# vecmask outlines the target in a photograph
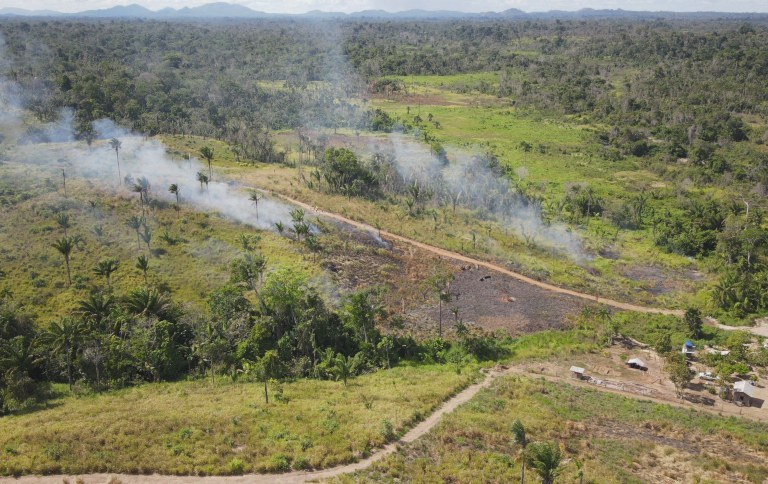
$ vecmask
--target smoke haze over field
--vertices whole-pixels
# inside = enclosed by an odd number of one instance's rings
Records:
[[[402,134],[392,134],[387,137],[391,145],[382,148],[391,154],[399,174],[407,185],[417,184],[433,192],[433,197],[442,199],[442,203],[449,205],[455,200],[457,205],[471,209],[498,222],[501,226],[514,232],[533,243],[563,251],[577,259],[587,258],[579,237],[561,223],[548,224],[543,221],[540,206],[518,193],[500,168],[493,165],[487,157],[474,155],[462,150],[453,150],[448,153],[447,162],[437,158],[425,144],[416,141],[410,136]]]
[[[245,193],[232,184],[216,180],[216,173],[206,187],[201,188],[196,172],[208,173],[207,167],[197,160],[174,160],[169,157],[163,144],[153,140],[147,140],[116,125],[106,118],[92,123],[98,139],[90,147],[84,142],[76,142],[73,126],[74,112],[64,109],[56,123],[28,125],[24,123],[18,86],[4,76],[10,66],[4,54],[4,41],[0,36],[0,141],[12,146],[22,162],[64,169],[69,177],[82,176],[101,183],[102,188],[114,190],[116,186],[123,186],[123,180],[119,180],[115,151],[106,140],[117,137],[121,142],[119,153],[122,174],[136,178],[145,177],[150,182],[150,196],[174,202],[176,197],[168,192],[169,184],[178,184],[182,202],[204,210],[216,210],[231,218],[258,228],[274,230],[276,221],[290,222],[292,206],[266,196],[258,202],[258,220],[256,208]]]

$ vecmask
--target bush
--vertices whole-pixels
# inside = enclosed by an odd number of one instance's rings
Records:
[[[233,458],[228,465],[230,473],[236,475],[243,474],[245,470],[245,462],[238,458]]]
[[[311,469],[311,465],[309,460],[306,457],[302,456],[301,457],[297,457],[294,461],[292,466],[294,470],[307,470]]]
[[[386,419],[382,421],[381,435],[385,440],[386,442],[390,442],[396,438],[396,434],[392,424],[389,420]]]

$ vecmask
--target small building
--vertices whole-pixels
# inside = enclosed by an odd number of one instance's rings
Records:
[[[683,354],[687,357],[691,357],[695,355],[696,353],[696,347],[694,343],[690,340],[687,340],[684,344],[682,348],[682,354]]]
[[[587,378],[585,374],[585,369],[581,367],[575,366],[571,366],[570,370],[573,376],[578,379],[582,380]]]
[[[625,363],[631,368],[636,369],[644,371],[647,371],[647,366],[644,361],[639,358],[631,358]]]
[[[733,401],[738,405],[751,406],[754,398],[755,386],[751,381],[744,380],[734,383],[733,390]]]

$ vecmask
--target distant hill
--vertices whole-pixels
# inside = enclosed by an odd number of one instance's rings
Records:
[[[389,12],[382,10],[367,10],[348,14],[315,10],[302,14],[272,14],[251,9],[243,5],[221,2],[202,5],[198,7],[168,8],[154,11],[137,4],[124,5],[98,10],[90,10],[74,13],[65,13],[48,10],[28,10],[17,8],[0,8],[0,16],[64,17],[173,19],[196,18],[238,18],[242,19],[276,17],[343,18],[418,19],[460,19],[464,18],[479,19],[599,19],[622,18],[647,19],[674,18],[713,19],[736,19],[768,21],[768,13],[683,12],[650,12],[628,11],[620,9],[583,9],[576,11],[525,12],[518,9],[510,9],[500,12],[486,12],[472,13],[443,10],[435,11],[416,9],[398,12]]]

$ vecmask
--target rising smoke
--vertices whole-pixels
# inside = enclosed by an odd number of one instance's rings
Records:
[[[493,157],[450,148],[444,157],[437,157],[426,144],[415,141],[412,137],[397,132],[388,136],[388,145],[383,148],[389,151],[399,174],[407,186],[417,184],[445,205],[457,205],[474,211],[482,217],[494,220],[504,228],[513,231],[530,243],[566,252],[578,260],[587,258],[579,237],[562,224],[548,224],[543,220],[540,204],[527,198],[516,190]]]
[[[122,173],[136,179],[144,177],[149,181],[153,198],[175,201],[175,196],[168,192],[169,184],[179,185],[182,203],[203,210],[215,210],[233,219],[258,228],[274,230],[277,222],[290,223],[293,206],[267,196],[262,198],[255,207],[243,190],[231,183],[214,180],[201,187],[197,179],[198,171],[208,173],[208,169],[198,160],[175,160],[169,156],[163,144],[129,132],[106,118],[93,123],[96,139],[92,145],[75,141],[74,114],[71,110],[63,109],[57,122],[25,124],[20,87],[5,76],[10,64],[6,59],[4,41],[0,35],[0,143],[5,143],[6,147],[16,145],[23,154],[23,162],[64,169],[69,177],[80,176],[100,183],[103,189],[111,189],[123,186],[124,180],[119,179],[116,158],[119,154]],[[118,155],[107,140],[117,138],[121,143]]]
[[[547,222],[543,219],[540,203],[525,196],[516,189],[499,166],[488,163],[485,155],[445,146],[447,156],[439,157],[432,153],[430,146],[418,140],[420,136],[415,137],[402,133],[390,133],[384,142],[379,138],[369,146],[368,153],[383,152],[388,155],[406,185],[416,183],[441,203],[454,203],[479,215],[496,221],[503,229],[511,231],[529,243],[563,252],[577,260],[585,260],[590,258],[583,246],[581,239],[564,224]],[[326,65],[327,83],[339,92],[336,105],[343,105],[344,92],[363,91],[358,87],[366,85],[351,66],[342,50],[343,42],[343,25],[336,23],[323,24],[327,34],[338,39],[324,57]],[[328,114],[326,119],[305,119],[307,130],[338,127],[338,118],[350,117],[348,113],[336,111]]]

